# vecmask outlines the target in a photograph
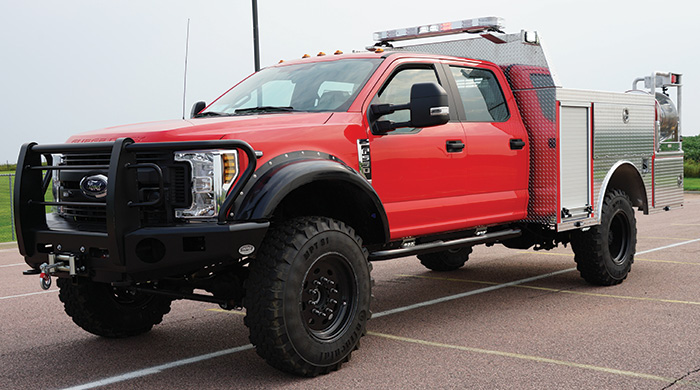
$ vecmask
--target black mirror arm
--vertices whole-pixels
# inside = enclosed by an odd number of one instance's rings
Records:
[[[398,105],[386,104],[374,104],[370,106],[370,121],[376,121],[382,116],[394,113],[396,111],[401,110],[410,109],[410,103]]]

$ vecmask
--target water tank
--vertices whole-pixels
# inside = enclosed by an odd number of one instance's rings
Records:
[[[656,105],[657,119],[660,123],[659,142],[667,141],[678,141],[678,129],[679,117],[677,109],[672,100],[666,95],[660,92],[656,92],[655,96],[656,100]]]

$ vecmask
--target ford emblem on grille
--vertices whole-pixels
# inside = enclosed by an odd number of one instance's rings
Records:
[[[107,189],[108,179],[105,175],[99,174],[98,175],[86,176],[81,179],[80,183],[80,187],[81,191],[85,196],[98,199],[107,196]]]

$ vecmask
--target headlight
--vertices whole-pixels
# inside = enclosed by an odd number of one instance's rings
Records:
[[[221,205],[224,201],[230,188],[237,177],[238,171],[238,153],[234,150],[212,150],[208,151],[187,151],[175,153],[174,161],[183,161],[190,164],[192,175],[191,187],[192,193],[192,205],[186,209],[175,209],[175,218],[211,218],[217,216]]]

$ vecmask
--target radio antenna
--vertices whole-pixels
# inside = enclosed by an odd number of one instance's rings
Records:
[[[188,17],[187,23],[186,46],[185,58],[184,63],[184,73],[183,92],[182,115],[182,119],[185,120],[186,103],[186,99],[187,77],[188,53],[189,45],[190,19]]]

